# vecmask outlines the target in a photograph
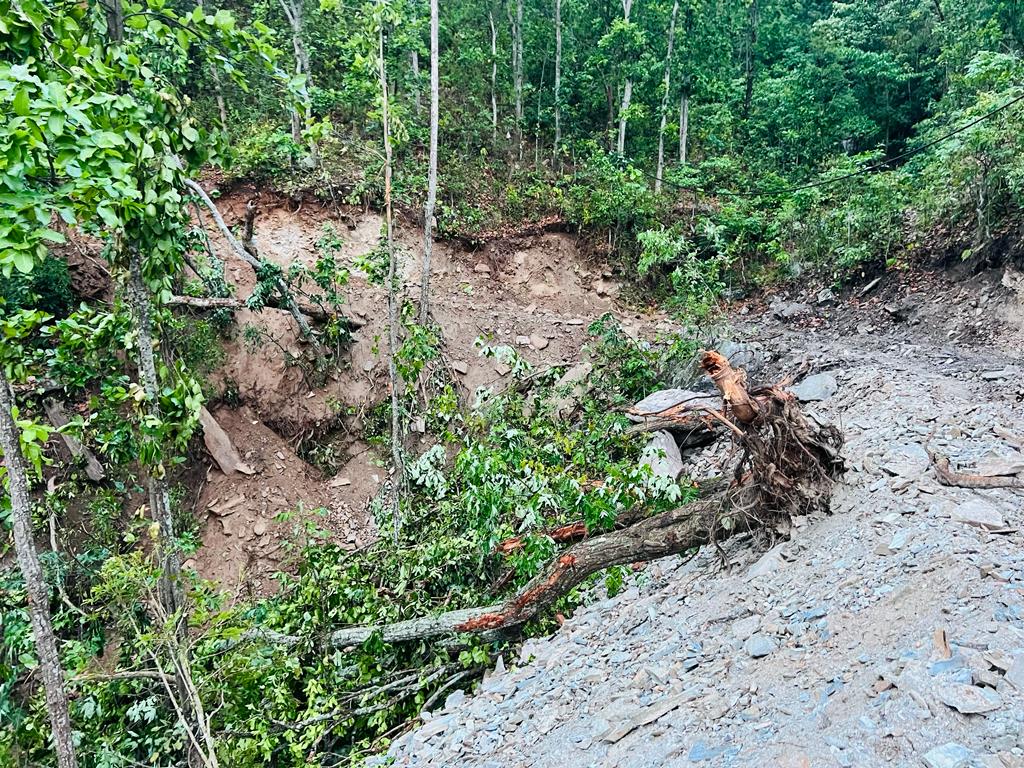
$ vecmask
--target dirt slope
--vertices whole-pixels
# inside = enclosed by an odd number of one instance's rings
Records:
[[[349,208],[313,205],[296,210],[263,197],[254,239],[261,256],[286,268],[294,263],[313,264],[325,225],[332,227],[342,240],[340,261],[351,269],[344,312],[359,326],[339,365],[324,386],[311,388],[299,367],[286,364],[285,350],[295,357],[304,351],[293,320],[284,310],[236,311],[234,337],[226,346],[226,361],[216,378],[221,388],[244,402],[243,412],[222,407],[215,415],[244,457],[252,456],[260,471],[252,477],[226,477],[212,465],[196,511],[203,519],[202,547],[193,560],[198,572],[229,590],[261,594],[270,589],[270,575],[288,564],[281,559],[283,537],[301,520],[308,520],[338,544],[355,547],[376,535],[367,503],[386,490],[388,476],[382,456],[360,440],[369,410],[387,398],[386,293],[357,269],[356,260],[377,247],[382,223],[380,216]],[[478,387],[502,387],[505,373],[493,360],[480,357],[474,342],[483,336],[492,345],[510,345],[536,366],[576,360],[587,338],[586,325],[610,310],[635,332],[653,335],[665,318],[628,311],[616,302],[618,287],[605,266],[584,264],[573,236],[561,233],[542,233],[499,241],[472,251],[453,244],[438,243],[433,256],[432,309],[467,402]],[[419,297],[421,230],[400,225],[397,230],[404,293],[410,300]],[[236,297],[247,298],[255,284],[255,272],[231,252],[207,216],[204,222]],[[335,477],[328,477],[304,461],[300,453],[322,443],[340,447]],[[217,200],[228,226],[240,225],[251,190],[239,189]],[[301,506],[304,511],[288,523],[274,523],[275,514]],[[210,510],[241,495],[246,498],[222,517]]]
[[[805,364],[834,378],[835,394],[808,407],[845,428],[851,471],[836,491],[832,516],[801,521],[790,540],[768,549],[758,540],[733,540],[725,563],[707,548],[689,560],[671,558],[649,565],[626,592],[579,611],[551,639],[527,642],[517,659],[506,659],[471,697],[456,692],[418,727],[395,742],[389,754],[397,766],[745,766],[795,768],[827,766],[1011,767],[1024,763],[1024,493],[1014,489],[972,490],[939,486],[924,449],[926,444],[965,467],[1004,469],[1024,462],[1024,409],[1021,405],[1020,304],[995,274],[970,281],[926,275],[885,282],[875,293],[836,308],[813,305],[780,322],[761,304],[747,307],[737,329],[746,337],[760,340],[776,374]],[[885,304],[910,299],[915,309],[899,318]]]

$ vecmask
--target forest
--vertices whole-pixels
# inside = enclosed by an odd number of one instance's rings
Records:
[[[923,264],[980,269],[1024,261],[1020,244],[1024,188],[1024,3],[1014,0],[307,0],[0,0],[0,455],[0,766],[380,766],[387,747],[454,691],[472,689],[527,638],[549,637],[579,605],[624,591],[637,577],[637,563],[717,545],[719,539],[821,506],[842,470],[841,432],[805,417],[777,387],[755,388],[724,356],[700,350],[734,303],[807,280],[837,294]],[[742,457],[733,477],[702,483],[658,471],[647,440],[667,422],[695,445],[732,440]],[[273,568],[213,572],[209,527],[230,540],[231,502],[262,500],[276,553]],[[665,411],[660,428],[630,418],[632,405],[667,387],[698,388],[722,407]],[[593,281],[586,303],[546,337],[519,330],[560,300],[582,271]],[[525,252],[553,277],[512,308],[499,284]],[[273,479],[293,458],[324,492],[314,498]],[[350,537],[337,498],[373,477],[372,491],[344,497],[364,529]],[[581,262],[568,267],[559,249],[532,256],[523,242],[571,243]],[[286,398],[245,380],[272,370],[290,383]],[[256,430],[282,449],[253,463]]]

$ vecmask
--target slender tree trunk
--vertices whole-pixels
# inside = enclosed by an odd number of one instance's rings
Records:
[[[392,156],[388,84],[384,54],[384,30],[382,25],[379,30],[378,70],[381,92],[381,114],[385,159],[384,171],[385,183],[384,197],[385,203],[386,245],[389,260],[388,285],[389,376],[391,385],[391,442],[393,464],[392,515],[394,542],[398,546],[401,526],[401,492],[404,486],[404,464],[402,454],[402,440],[400,406],[400,396],[401,382],[398,375],[396,357],[398,350],[398,306],[397,285],[398,273],[397,256],[393,242],[392,189]]]
[[[439,91],[439,56],[438,35],[439,21],[438,0],[430,0],[430,90],[430,112],[428,178],[428,185],[424,225],[424,253],[422,265],[420,304],[420,324],[426,324],[429,319],[430,278],[433,243],[433,226],[437,187],[438,155]]]
[[[52,730],[53,743],[59,768],[77,768],[78,764],[73,742],[68,700],[49,608],[49,599],[38,554],[33,540],[31,514],[32,506],[27,475],[20,447],[20,435],[13,416],[14,398],[2,365],[0,365],[0,451],[3,455],[11,503],[11,518],[17,559],[25,582],[30,617],[44,690],[47,710]]]
[[[667,115],[670,92],[671,76],[671,69],[676,22],[679,5],[678,0],[676,0],[673,6],[668,37],[663,82],[663,93],[660,112],[661,112],[658,136],[658,152],[655,185],[655,194],[660,193],[661,189],[664,169],[664,137],[667,119]]]
[[[179,644],[184,645],[187,641],[187,623],[184,619],[185,596],[181,574],[181,561],[175,535],[169,492],[162,465],[147,467],[148,498],[151,516],[157,527],[157,534],[154,544],[160,570],[158,597],[165,615],[176,618],[175,633]],[[138,369],[150,418],[160,421],[159,390],[151,315],[150,292],[143,279],[141,254],[132,247],[130,254],[127,293],[137,332]],[[175,683],[180,701],[184,708],[181,714],[187,728],[204,728],[205,724],[196,720],[196,714],[189,702],[187,681],[179,674],[175,674]],[[195,744],[190,742],[188,746],[188,762],[190,766],[209,764]]]
[[[523,0],[516,0],[515,15],[511,20],[513,48],[513,77],[515,121],[515,134],[517,150],[517,157],[521,162],[523,153],[523,12]]]
[[[619,112],[618,136],[616,148],[619,155],[624,154],[625,146],[628,111],[631,102],[633,86],[632,78],[627,76],[625,81],[622,100]],[[622,0],[622,4],[624,17],[624,21],[628,24],[632,4],[632,0]]]
[[[537,90],[537,103],[535,127],[535,167],[539,168],[540,164],[541,122],[542,97],[546,72],[547,53],[546,51],[542,63],[542,67],[540,79]]]
[[[555,127],[554,150],[554,160],[557,168],[561,141],[561,111],[560,92],[561,70],[562,44],[561,0],[555,0],[555,39],[556,43],[555,52],[554,89],[554,117]]]
[[[491,109],[492,133],[492,145],[496,146],[497,142],[498,120],[497,93],[497,33],[494,18],[493,9],[488,13],[491,35]]]
[[[295,58],[295,73],[305,77],[305,85],[303,91],[303,116],[296,110],[292,111],[291,120],[293,140],[298,144],[302,144],[302,129],[312,123],[312,105],[310,93],[311,82],[309,57],[303,41],[303,0],[279,0],[291,28],[293,49]],[[315,140],[310,140],[308,146],[310,159],[314,166],[319,164],[319,150]]]
[[[745,122],[748,118],[750,113],[755,75],[754,50],[757,41],[758,29],[758,0],[750,0],[748,12],[749,23],[747,39],[745,49],[745,86],[742,117]]]
[[[172,615],[184,605],[180,568],[180,554],[177,549],[169,493],[162,467],[148,467],[148,491],[151,516],[160,529],[156,544],[161,573],[159,592],[161,604],[168,615]],[[141,255],[133,248],[130,258],[128,296],[138,335],[138,369],[150,416],[157,420],[161,419],[159,405],[159,386],[153,340],[149,291],[143,279],[141,271]]]
[[[680,103],[679,136],[679,159],[680,165],[685,166],[687,162],[689,115],[689,104],[690,98],[688,93],[685,91],[681,94]]]
[[[410,58],[412,75],[414,106],[417,118],[421,116],[422,108],[420,86],[420,72],[418,51],[415,49],[410,50]]]

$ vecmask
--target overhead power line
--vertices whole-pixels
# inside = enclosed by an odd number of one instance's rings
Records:
[[[893,157],[875,163],[837,177],[832,177],[797,185],[769,190],[763,189],[752,189],[735,191],[705,187],[692,187],[662,178],[662,183],[682,190],[727,196],[751,198],[756,197],[777,197],[808,189],[827,186],[858,176],[873,172],[933,147],[959,134],[1023,101],[1024,93],[1016,97],[955,129],[919,146],[913,148]],[[657,178],[654,174],[641,170],[642,174],[652,179]]]

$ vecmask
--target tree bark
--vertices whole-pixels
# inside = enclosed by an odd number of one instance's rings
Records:
[[[20,446],[20,434],[13,415],[15,404],[13,394],[3,368],[0,364],[0,451],[3,455],[11,504],[11,517],[17,560],[24,579],[30,618],[44,691],[47,710],[52,730],[53,743],[59,768],[77,768],[78,764],[73,742],[68,700],[49,608],[49,597],[37,551],[33,540],[31,515],[32,507],[27,474]]]
[[[749,4],[748,11],[748,31],[745,49],[745,84],[742,117],[744,121],[748,119],[750,113],[755,75],[754,48],[757,42],[758,30],[758,0],[748,0]]]
[[[497,98],[497,33],[494,18],[493,10],[489,10],[488,15],[491,34],[491,110],[492,132],[492,145],[497,146],[498,115]]]
[[[555,37],[556,45],[555,49],[554,90],[554,118],[555,126],[554,149],[554,161],[557,169],[561,140],[561,96],[560,92],[561,74],[562,42],[561,0],[555,0]]]
[[[679,161],[681,166],[685,166],[687,162],[688,136],[689,114],[689,94],[684,90],[680,98],[679,144]]]
[[[664,168],[664,137],[667,120],[667,115],[670,92],[672,59],[676,22],[679,5],[678,0],[676,0],[673,5],[667,43],[667,50],[663,80],[663,93],[661,107],[660,125],[658,135],[658,149],[657,164],[654,190],[657,195],[661,191]]]
[[[618,137],[616,146],[617,151],[620,155],[624,154],[625,146],[628,110],[631,102],[633,85],[632,78],[627,76],[625,81],[622,100],[619,112]],[[625,22],[629,24],[629,18],[632,4],[632,0],[622,0],[623,13]]]
[[[296,144],[302,145],[302,131],[312,123],[312,105],[310,93],[311,81],[310,76],[311,72],[309,58],[303,39],[304,9],[304,0],[278,0],[291,28],[293,49],[295,60],[295,71],[297,75],[304,76],[305,82],[303,89],[303,116],[294,108],[291,114],[292,137]],[[309,156],[315,168],[319,163],[319,150],[316,142],[312,139],[308,142]]]
[[[161,575],[159,586],[159,596],[161,604],[168,615],[174,615],[184,604],[180,573],[180,557],[176,544],[169,494],[162,467],[146,467],[150,513],[159,530],[156,546]],[[132,247],[129,266],[128,298],[138,334],[137,364],[142,387],[147,399],[147,408],[151,417],[157,420],[161,418],[158,399],[160,390],[155,357],[150,310],[150,293],[143,279],[141,269],[141,255]]]
[[[521,162],[523,154],[523,19],[524,13],[523,0],[516,0],[514,17],[510,19],[512,32],[513,54],[513,78],[515,122],[515,137],[517,149],[517,157]]]
[[[397,548],[401,527],[401,493],[404,486],[405,475],[402,454],[402,442],[400,404],[401,381],[398,374],[396,358],[399,347],[398,332],[398,313],[397,278],[398,274],[397,255],[394,245],[392,205],[392,156],[388,85],[384,52],[384,30],[382,24],[379,30],[378,70],[381,93],[381,115],[385,160],[384,168],[385,186],[384,190],[386,245],[389,263],[388,280],[388,329],[389,351],[389,376],[391,387],[391,445],[393,465],[392,508],[392,518],[394,543]]]
[[[439,89],[439,57],[438,34],[439,21],[438,0],[430,0],[430,85],[431,91],[429,140],[428,185],[424,222],[424,252],[422,264],[420,303],[420,323],[425,325],[429,319],[430,279],[433,244],[433,232],[437,187],[438,159]]]
[[[410,61],[412,74],[413,94],[415,113],[418,119],[422,112],[422,104],[420,88],[420,72],[418,51],[414,48],[410,52]]]
[[[60,433],[61,438],[71,457],[84,463],[86,474],[92,482],[101,482],[105,476],[105,472],[102,465],[91,451],[72,435]],[[71,422],[61,404],[57,400],[48,397],[44,399],[43,405],[48,418],[55,428],[60,429]]]

